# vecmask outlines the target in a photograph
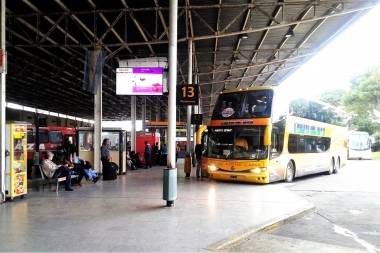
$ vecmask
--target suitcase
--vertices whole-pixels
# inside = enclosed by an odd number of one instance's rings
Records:
[[[117,175],[118,165],[115,163],[110,161],[109,166],[106,170],[103,171],[103,180],[113,180],[117,179]]]

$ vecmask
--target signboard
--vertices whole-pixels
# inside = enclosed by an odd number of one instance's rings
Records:
[[[191,124],[200,125],[204,123],[202,123],[203,119],[202,114],[191,114]]]
[[[126,68],[116,68],[116,95],[162,95],[163,91],[163,68],[134,67],[130,67]]]
[[[198,85],[193,84],[190,84],[186,85],[177,85],[177,95],[176,97],[177,101],[176,105],[187,105],[185,106],[192,105],[198,105],[199,101],[199,96]]]
[[[146,122],[146,128],[167,128],[168,124],[168,122],[166,121],[152,121],[150,122]],[[176,127],[186,127],[186,123],[184,122],[176,122]]]

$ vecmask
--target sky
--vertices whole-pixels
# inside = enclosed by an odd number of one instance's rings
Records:
[[[290,89],[294,92],[299,91],[304,95],[315,96],[322,94],[323,92],[338,89],[348,89],[350,84],[349,79],[356,73],[360,73],[377,63],[380,63],[380,35],[378,26],[380,23],[380,5],[378,5],[359,20],[352,24],[338,37],[329,44],[318,54],[310,60],[302,67],[296,71],[283,82],[280,84],[281,88]]]

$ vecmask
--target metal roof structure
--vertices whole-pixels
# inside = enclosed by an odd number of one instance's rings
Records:
[[[84,74],[84,63],[86,51],[101,47],[107,53],[103,74],[103,120],[130,120],[130,96],[116,95],[115,71],[119,61],[123,60],[154,57],[168,57],[169,0],[75,0],[7,0],[6,5],[6,45],[8,60],[6,82],[6,101],[87,119],[93,119],[94,111],[94,94],[82,89]],[[193,55],[193,78],[200,86],[200,108],[205,119],[209,118],[219,93],[225,89],[278,85],[323,48],[329,42],[351,24],[377,5],[378,1],[362,0],[322,0],[318,1],[296,0],[292,1],[256,0],[178,0],[178,28],[177,85],[186,84],[188,72],[188,41],[192,41]],[[158,106],[164,121],[167,107],[167,96],[146,96],[147,119],[155,120]],[[178,121],[186,120],[186,108],[179,107]],[[137,113],[141,109],[142,97],[138,97]]]

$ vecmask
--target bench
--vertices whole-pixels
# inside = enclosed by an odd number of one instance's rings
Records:
[[[52,179],[47,178],[44,173],[41,165],[37,165],[39,168],[41,175],[43,190],[44,192],[44,186],[45,184],[49,184],[51,188],[52,183],[53,184],[56,183],[56,190],[54,191],[58,192],[59,182],[61,182],[66,181],[66,177],[50,178]],[[71,178],[71,179],[76,178],[79,176],[77,175],[73,175],[72,173]]]

